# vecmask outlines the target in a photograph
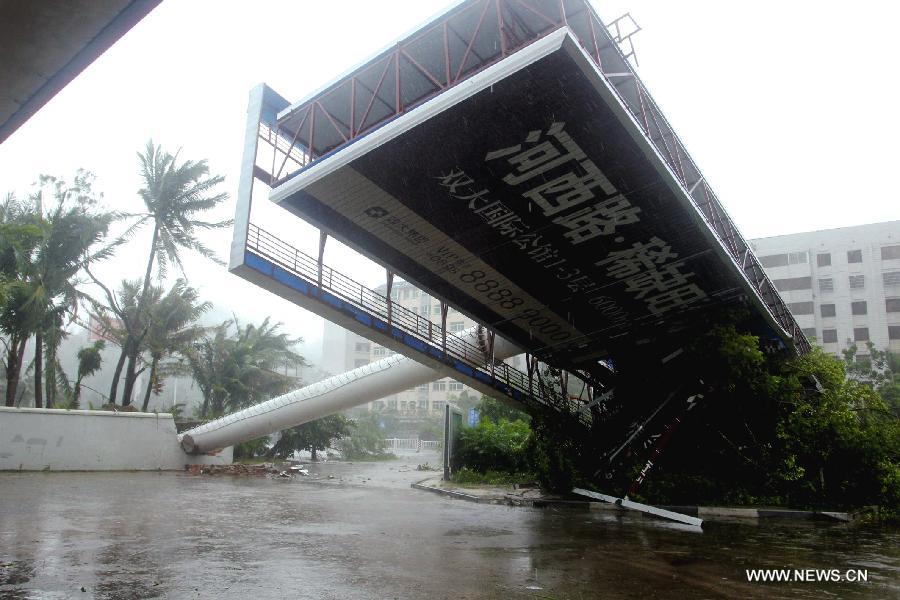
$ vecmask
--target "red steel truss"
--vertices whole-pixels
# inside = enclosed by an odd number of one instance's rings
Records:
[[[468,0],[315,95],[282,111],[275,127],[261,122],[259,135],[274,149],[271,172],[259,174],[275,188],[301,169],[334,152],[531,43],[563,27],[567,26],[599,69],[684,190],[782,328],[792,337],[797,350],[804,354],[811,346],[750,248],[627,59],[633,52],[629,37],[614,27],[611,33],[586,0]],[[617,42],[628,41],[628,53],[624,53]]]

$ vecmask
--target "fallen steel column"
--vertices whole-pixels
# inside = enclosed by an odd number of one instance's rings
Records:
[[[607,502],[618,506],[624,509],[628,509],[683,523],[698,528],[702,527],[702,519],[695,517],[649,505],[635,502],[630,500],[626,497],[620,498],[579,488],[573,488],[572,492],[576,494]]]
[[[236,412],[185,432],[179,439],[185,452],[194,453],[206,452],[257,438],[298,425],[442,378],[446,375],[402,355],[394,355]],[[497,336],[494,345],[494,359],[501,360],[523,353],[521,349]],[[484,330],[474,327],[460,333],[458,337],[474,345]]]

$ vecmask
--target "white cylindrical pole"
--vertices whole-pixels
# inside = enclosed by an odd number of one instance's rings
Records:
[[[433,381],[444,376],[442,373],[402,355],[394,355],[327,379],[228,415],[185,432],[181,437],[181,444],[185,451],[194,453],[211,451],[264,436]],[[494,348],[494,359],[501,360],[520,354],[522,350],[505,340],[496,337]],[[480,328],[476,327],[460,332],[459,337],[476,348],[481,346],[478,342]]]

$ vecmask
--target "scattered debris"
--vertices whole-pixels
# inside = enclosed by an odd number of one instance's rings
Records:
[[[426,462],[427,463],[417,465],[416,470],[417,471],[436,471],[440,470],[437,466],[433,466]]]
[[[253,465],[236,463],[228,465],[209,465],[193,464],[186,467],[187,472],[193,475],[230,475],[253,476],[263,476],[267,474],[278,474],[279,470],[270,463],[258,465]]]
[[[114,412],[140,412],[138,408],[131,404],[124,406],[118,405],[114,403],[107,403],[107,404],[100,406],[99,410]]]

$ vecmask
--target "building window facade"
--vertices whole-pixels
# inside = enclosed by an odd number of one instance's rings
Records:
[[[900,312],[900,298],[887,298],[885,301],[886,312],[893,313]]]
[[[890,272],[886,272],[882,273],[883,283],[884,286],[896,286],[900,285],[900,271],[894,271]]]
[[[798,252],[763,256],[759,258],[761,266],[768,268],[791,265],[794,264],[807,264],[809,261],[809,256],[808,252],[804,251],[802,252]]]
[[[864,275],[849,275],[849,285],[850,289],[865,289],[865,279]]]
[[[451,322],[449,328],[450,332],[459,332],[464,330],[464,322],[462,321],[458,321],[454,322]]]
[[[855,301],[851,303],[851,315],[867,315],[867,301]]]
[[[445,391],[446,389],[446,382],[442,381],[437,381],[432,384],[432,390],[435,391]]]
[[[854,328],[854,342],[866,341],[870,340],[869,339],[869,329],[866,327],[859,328]]]
[[[821,253],[817,255],[817,267],[824,267],[831,266],[831,253]]]
[[[814,306],[812,301],[803,302],[789,303],[788,307],[792,314],[797,315],[810,315],[814,313]]]
[[[794,277],[796,278],[775,279],[773,283],[778,291],[786,291],[807,290],[812,288],[812,277]]]
[[[819,291],[822,292],[833,292],[834,288],[833,279],[829,278],[818,279]]]
[[[834,317],[836,316],[836,304],[821,304],[820,307],[820,313],[823,318]]]
[[[847,251],[847,260],[848,264],[862,263],[862,251],[858,249],[854,250]]]
[[[881,256],[882,260],[889,260],[900,259],[900,245],[895,245],[891,246],[885,246],[881,248]]]
[[[823,343],[837,343],[837,330],[833,329],[824,329],[822,332],[822,339]]]

